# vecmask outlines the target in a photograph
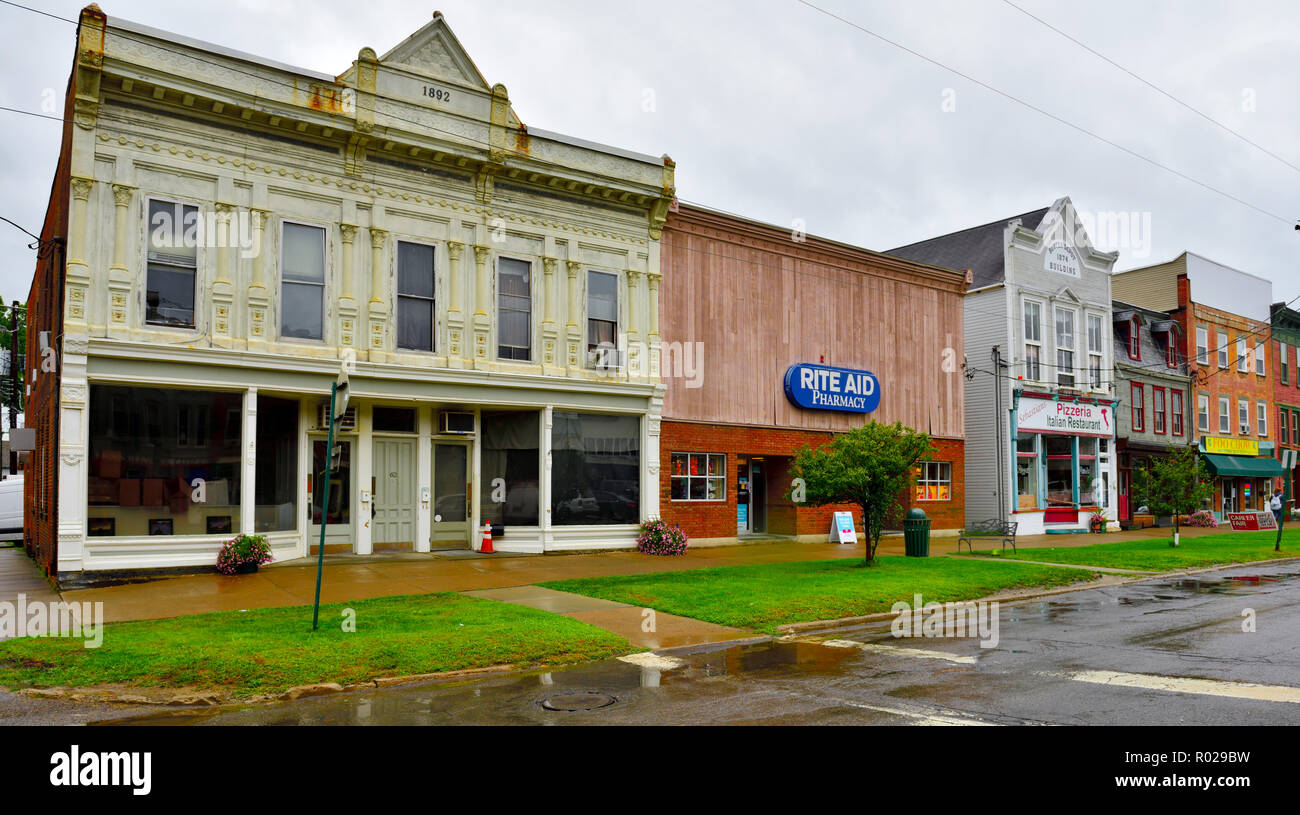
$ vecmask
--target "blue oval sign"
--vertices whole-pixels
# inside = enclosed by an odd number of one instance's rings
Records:
[[[880,385],[876,376],[869,371],[840,368],[823,365],[801,363],[790,366],[785,373],[784,386],[786,397],[793,404],[804,409],[862,413],[870,413],[878,407],[881,397]]]

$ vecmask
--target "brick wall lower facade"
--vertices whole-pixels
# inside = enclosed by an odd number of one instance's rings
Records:
[[[738,527],[737,489],[741,460],[763,456],[767,482],[767,515],[765,532],[779,535],[828,536],[834,511],[852,511],[859,534],[864,530],[861,512],[854,506],[796,507],[784,495],[790,488],[789,460],[804,444],[817,448],[832,441],[833,432],[663,421],[661,428],[660,507],[663,520],[680,526],[692,538],[735,538]],[[672,500],[672,453],[724,454],[726,458],[726,498],[709,501]],[[964,514],[964,443],[960,440],[934,439],[934,461],[951,462],[952,484],[948,501],[906,501],[908,507],[920,506],[932,520],[932,530],[961,528]]]

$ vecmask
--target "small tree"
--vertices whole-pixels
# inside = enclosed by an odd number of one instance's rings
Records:
[[[1133,475],[1131,490],[1133,498],[1139,506],[1146,505],[1154,515],[1171,515],[1174,522],[1174,543],[1179,539],[1179,515],[1190,514],[1200,508],[1214,492],[1196,449],[1191,447],[1171,448],[1168,456],[1152,460],[1148,468],[1140,468]]]
[[[812,506],[847,503],[858,505],[863,515],[867,564],[872,561],[884,529],[891,523],[896,523],[902,510],[901,499],[912,484],[917,463],[929,458],[931,445],[929,436],[899,423],[881,424],[874,421],[835,438],[829,445],[816,449],[805,446],[797,452],[791,466],[791,475],[804,481],[804,502]],[[794,488],[790,494],[797,499]]]

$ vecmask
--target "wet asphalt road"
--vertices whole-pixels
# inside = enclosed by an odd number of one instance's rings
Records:
[[[1300,724],[1300,649],[1300,568],[1293,564],[1236,567],[1189,578],[1161,578],[1138,584],[1089,590],[1001,608],[998,647],[983,650],[976,639],[895,639],[885,625],[834,632],[835,647],[811,640],[775,642],[683,655],[660,665],[638,665],[616,660],[545,673],[515,674],[456,684],[430,684],[322,697],[266,706],[156,715],[122,721],[146,724],[402,724],[406,725],[487,724],[955,724],[978,725],[1025,724]],[[588,692],[611,695],[616,701],[599,709],[560,712],[544,709],[544,700],[590,704],[594,700],[569,696]],[[1257,631],[1243,633],[1243,609],[1254,609]],[[1270,686],[1253,690],[1236,683]]]

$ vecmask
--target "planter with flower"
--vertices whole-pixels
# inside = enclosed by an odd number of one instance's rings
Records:
[[[1090,516],[1089,525],[1090,523],[1090,532],[1095,533],[1104,533],[1106,530],[1107,520],[1101,513],[1095,513]]]
[[[688,544],[688,536],[677,526],[671,526],[661,519],[653,519],[643,523],[640,528],[640,533],[637,539],[637,550],[645,554],[675,556],[684,555]]]
[[[260,565],[271,562],[273,557],[265,535],[254,535],[240,534],[224,544],[218,555],[216,567],[220,573],[229,575],[253,573],[257,571]]]

